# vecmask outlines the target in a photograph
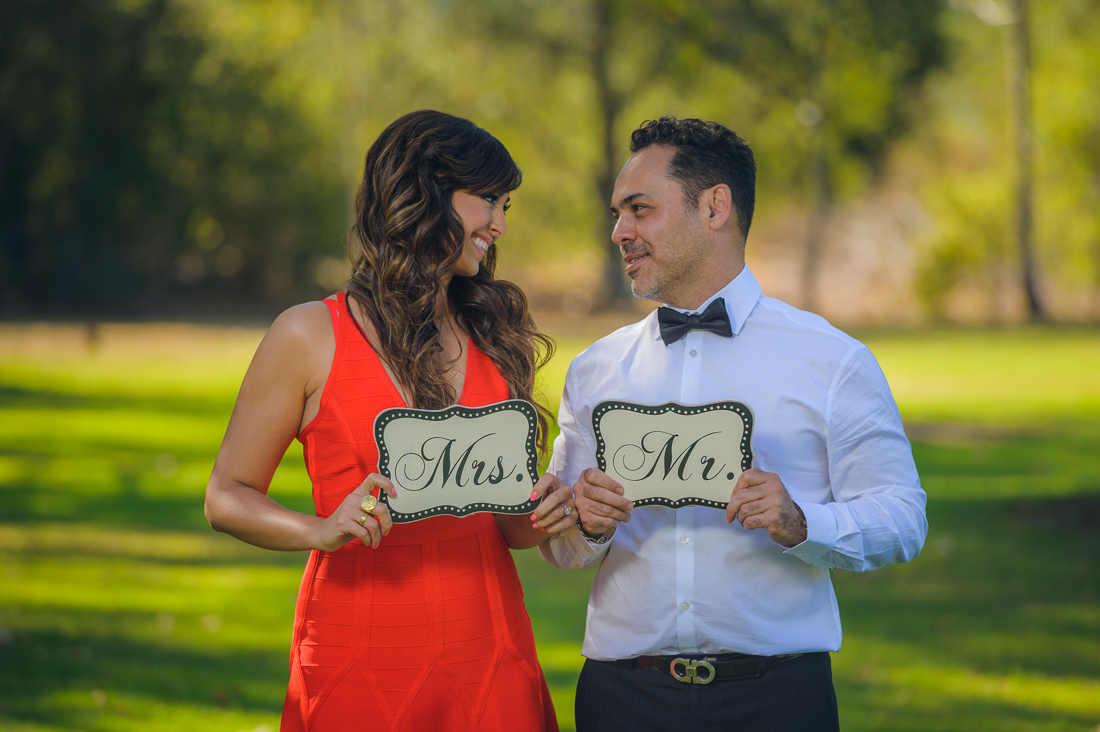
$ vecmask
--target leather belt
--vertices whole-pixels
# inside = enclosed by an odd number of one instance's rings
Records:
[[[760,656],[732,653],[706,656],[641,656],[636,658],[612,661],[616,665],[627,667],[638,667],[668,675],[683,683],[707,685],[713,681],[720,681],[753,678],[761,676],[771,666],[798,657],[804,654],[787,654],[772,656]]]

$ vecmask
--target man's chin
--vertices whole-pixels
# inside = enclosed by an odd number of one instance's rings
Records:
[[[631,288],[633,296],[639,299],[647,300],[655,302],[663,302],[660,296],[658,289],[651,283],[640,282],[632,277]]]

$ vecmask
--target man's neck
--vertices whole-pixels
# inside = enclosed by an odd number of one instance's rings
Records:
[[[665,301],[664,304],[681,310],[695,311],[699,309],[703,303],[710,299],[735,279],[744,270],[745,264],[743,258],[732,268],[716,268],[713,274],[705,278],[701,278],[699,283]]]

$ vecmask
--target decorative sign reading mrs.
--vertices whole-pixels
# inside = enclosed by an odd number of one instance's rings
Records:
[[[753,464],[751,443],[753,416],[748,406],[740,402],[728,401],[689,406],[671,402],[659,405],[648,405],[617,401],[605,401],[597,404],[591,414],[597,445],[596,457],[599,469],[624,486],[626,496],[637,506],[660,505],[676,508],[692,505],[726,508],[737,478]]]
[[[381,411],[375,419],[374,432],[379,455],[378,471],[392,480],[398,496],[387,501],[394,523],[405,523],[436,515],[463,516],[479,512],[518,514],[532,511],[538,504],[529,500],[532,488],[537,480],[537,416],[533,406],[524,400],[510,400],[476,408],[454,406],[441,410],[398,408]]]

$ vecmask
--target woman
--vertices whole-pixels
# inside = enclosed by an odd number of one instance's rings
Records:
[[[372,423],[379,410],[396,406],[437,409],[455,404],[478,406],[511,398],[531,399],[535,370],[549,358],[550,342],[535,331],[521,290],[494,277],[496,241],[505,234],[509,195],[520,183],[521,173],[501,143],[465,119],[423,110],[402,117],[389,126],[369,149],[348,248],[354,270],[345,294],[286,310],[271,327],[247,372],[208,486],[205,513],[213,527],[252,544],[274,550],[312,550],[298,597],[291,655],[291,675],[281,730],[554,730],[558,729],[509,548],[528,548],[576,522],[571,493],[550,473],[540,477],[533,494],[542,500],[533,514],[436,517],[394,526],[383,501],[370,508],[371,491],[397,495],[389,480],[378,474]],[[316,517],[285,509],[266,496],[267,485],[293,437],[300,439],[313,486]],[[539,408],[540,448],[545,449],[547,417]],[[545,347],[542,362],[536,362],[536,343]]]

